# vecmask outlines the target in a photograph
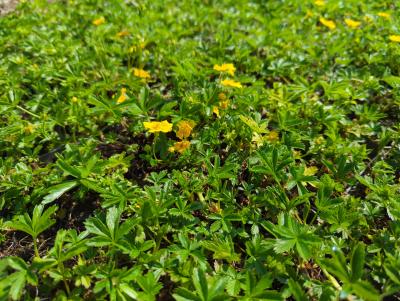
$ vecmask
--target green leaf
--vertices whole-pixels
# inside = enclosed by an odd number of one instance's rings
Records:
[[[25,286],[26,278],[26,273],[25,271],[21,271],[13,274],[13,279],[10,289],[10,295],[13,300],[20,300],[23,290]]]
[[[119,286],[120,290],[125,294],[131,298],[135,300],[137,300],[138,294],[129,284],[125,283],[121,283]]]
[[[309,300],[306,295],[303,291],[299,283],[292,279],[289,279],[288,283],[290,291],[296,301],[305,301]]]
[[[178,288],[173,295],[174,299],[178,301],[202,301],[202,299],[190,291],[185,288]]]
[[[57,199],[65,193],[73,188],[78,185],[78,181],[67,181],[69,182],[64,182],[60,184],[53,186],[46,190],[48,194],[43,198],[42,205],[44,205],[52,202]]]
[[[352,254],[351,263],[351,281],[354,282],[358,280],[362,277],[364,264],[365,260],[365,245],[362,243],[358,243],[354,249]]]
[[[379,293],[369,282],[363,281],[358,281],[356,282],[351,284],[351,287],[355,294],[367,301],[377,301],[381,299]]]
[[[392,87],[395,88],[399,88],[400,86],[400,77],[396,76],[385,76],[387,77],[383,77],[382,80],[384,81]]]
[[[192,280],[197,292],[201,299],[201,300],[205,301],[208,300],[208,287],[207,280],[205,274],[203,270],[198,268],[195,268],[193,272]]]

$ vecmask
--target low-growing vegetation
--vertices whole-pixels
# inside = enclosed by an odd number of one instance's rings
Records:
[[[400,300],[400,168],[399,120],[400,114],[400,22],[398,1],[322,0],[243,0],[228,1],[198,0],[164,1],[58,0],[21,2],[15,11],[0,18],[0,300],[167,300],[190,301],[245,300]]]

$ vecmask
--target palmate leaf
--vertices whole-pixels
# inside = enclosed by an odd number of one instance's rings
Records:
[[[157,295],[163,286],[159,283],[153,273],[149,272],[144,276],[138,277],[137,282],[143,291],[143,293],[138,293],[141,295],[141,299],[144,300],[155,300],[156,295]]]
[[[273,280],[273,276],[270,274],[266,274],[257,279],[256,273],[254,273],[248,270],[245,276],[245,282],[240,284],[239,290],[240,292],[240,286],[243,290],[243,292],[240,296],[240,300],[251,301],[257,300],[260,301],[277,301],[284,300],[282,296],[278,291],[268,289],[272,286]],[[229,280],[228,282],[227,288],[228,290]]]
[[[293,296],[296,301],[307,301],[308,299],[304,292],[299,283],[292,279],[289,279],[288,283],[289,287],[290,290]]]
[[[363,273],[363,268],[365,260],[365,253],[363,243],[357,244],[352,253],[350,263],[350,267],[348,267],[346,259],[341,250],[336,247],[334,247],[332,259],[323,259],[319,262],[321,267],[337,277],[344,283],[343,290],[349,293],[353,293],[366,300],[380,300],[379,294],[372,284],[366,281],[360,279]]]
[[[202,245],[207,249],[213,252],[213,258],[216,259],[224,259],[228,261],[228,262],[232,262],[239,261],[240,259],[240,255],[235,252],[232,240],[228,237],[226,237],[223,239],[216,237],[211,241],[204,241]]]
[[[376,301],[381,300],[381,299],[380,295],[376,289],[373,285],[366,281],[359,280],[354,283],[350,284],[351,290],[351,291],[357,295],[365,300],[370,301]]]
[[[224,290],[226,286],[228,279],[225,277],[207,277],[205,273],[202,269],[195,268],[193,272],[192,281],[195,288],[195,292],[192,292],[185,288],[178,288],[173,295],[176,300],[185,301],[209,301],[230,300],[230,298],[224,294]]]
[[[32,285],[38,285],[38,279],[35,273],[31,269],[29,265],[22,259],[18,257],[8,257],[0,261],[0,272],[6,268],[7,266],[17,271],[0,279],[0,297],[3,292],[8,292],[8,297],[14,300],[20,300],[27,282]]]
[[[312,255],[311,250],[319,245],[321,241],[319,237],[314,234],[309,227],[300,224],[288,215],[281,215],[283,221],[283,225],[274,225],[270,223],[263,223],[264,228],[270,232],[278,238],[274,242],[274,248],[275,252],[280,253],[287,252],[294,248],[303,259],[308,260]]]
[[[91,217],[85,222],[86,230],[95,237],[90,238],[87,244],[93,246],[101,247],[106,246],[111,246],[113,245],[124,251],[128,251],[126,247],[127,242],[124,241],[124,236],[132,230],[134,225],[138,222],[136,219],[129,219],[124,222],[120,224],[121,211],[115,207],[113,207],[107,210],[105,220],[100,217]]]
[[[72,237],[77,234],[75,230],[68,230],[60,229],[57,233],[53,248],[48,252],[51,256],[55,257],[58,263],[61,263],[74,257],[82,253],[87,249],[86,242],[84,239],[73,241]]]
[[[55,223],[55,220],[50,217],[54,214],[58,207],[54,206],[47,208],[43,213],[44,205],[35,206],[33,213],[32,218],[26,213],[24,215],[20,215],[16,216],[14,220],[8,221],[3,225],[7,228],[24,232],[30,235],[35,239],[36,239],[38,235],[50,227]]]
[[[279,148],[273,147],[264,147],[257,152],[257,156],[256,158],[260,161],[261,165],[257,165],[250,168],[252,172],[266,174],[273,176],[276,181],[280,180],[279,179],[278,174],[291,163],[293,162],[293,160],[288,152],[286,148],[282,147],[278,149]]]

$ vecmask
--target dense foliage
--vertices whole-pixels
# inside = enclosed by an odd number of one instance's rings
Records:
[[[22,2],[14,12],[0,18],[0,279],[0,300],[163,300],[196,301],[239,300],[400,300],[400,191],[399,176],[400,34],[399,3],[393,1],[327,0],[323,1],[283,0],[255,1],[171,0],[133,1],[59,0]]]

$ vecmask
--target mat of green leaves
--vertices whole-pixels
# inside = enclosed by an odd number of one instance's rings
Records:
[[[400,9],[398,1],[334,0],[200,0],[162,1],[61,0],[51,2],[37,0],[20,2],[16,10],[0,19],[0,300],[167,300],[190,301],[245,300],[400,300],[400,169],[399,119],[400,115]]]

